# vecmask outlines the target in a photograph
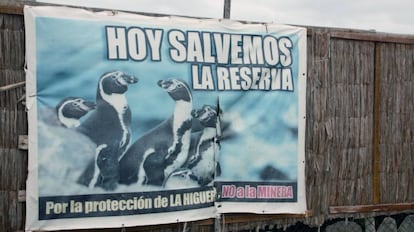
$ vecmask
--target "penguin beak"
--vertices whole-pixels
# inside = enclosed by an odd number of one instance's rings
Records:
[[[195,118],[199,119],[201,121],[207,121],[209,120],[217,117],[217,115],[216,111],[212,109],[208,106],[204,105],[202,109],[195,110],[197,109],[192,110],[191,115]]]
[[[168,80],[160,80],[157,82],[158,86],[159,86],[165,90],[163,91],[170,92],[174,92],[176,90],[177,84],[176,80],[174,79],[170,79]]]
[[[206,121],[210,119],[211,117],[212,119],[212,115],[208,112],[205,111],[197,117],[199,117],[199,120],[204,121]]]
[[[199,114],[200,113],[196,110],[194,108],[191,112],[192,117],[197,118],[198,118]]]
[[[172,82],[168,80],[159,80],[157,83],[159,87],[163,88],[164,89],[168,89],[171,85]]]
[[[81,109],[86,111],[90,111],[96,108],[96,104],[94,102],[86,101],[81,105]]]
[[[117,79],[117,82],[121,85],[125,86],[129,84],[134,84],[138,82],[138,78],[132,75],[126,74],[124,73],[120,76],[121,77]]]

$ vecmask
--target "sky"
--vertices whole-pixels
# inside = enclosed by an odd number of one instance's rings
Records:
[[[317,26],[369,30],[374,30],[378,32],[382,32],[414,35],[414,1],[410,0],[349,0],[345,1],[325,0],[287,0],[283,1],[277,0],[232,0],[230,19],[235,20],[241,20],[255,22],[270,22],[282,24],[309,26]],[[40,2],[53,3],[69,5],[75,5],[96,8],[102,8],[149,13],[157,13],[161,14],[211,18],[223,18],[223,10],[224,0],[197,0],[193,1],[187,0],[111,0],[36,0]]]

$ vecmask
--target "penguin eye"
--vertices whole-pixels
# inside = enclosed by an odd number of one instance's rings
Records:
[[[78,106],[83,103],[83,100],[79,98],[75,99],[71,102],[72,105],[77,106]]]

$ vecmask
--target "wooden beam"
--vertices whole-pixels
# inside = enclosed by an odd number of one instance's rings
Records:
[[[11,5],[0,5],[0,13],[3,14],[8,14],[23,15],[23,6]]]
[[[329,209],[329,213],[332,214],[355,213],[359,213],[378,212],[388,212],[399,211],[414,210],[414,203],[395,203],[393,204],[386,204],[366,205],[344,206],[330,206]]]
[[[333,31],[330,33],[332,38],[336,38],[354,40],[366,41],[379,42],[393,43],[410,44],[414,44],[414,36],[412,35],[403,35],[388,33],[365,32],[357,32]]]
[[[214,224],[214,220],[212,217],[211,219],[207,219],[198,221],[190,222],[194,225],[201,226],[213,225]]]
[[[403,35],[388,33],[366,32],[354,31],[350,30],[342,31],[334,31],[337,30],[345,30],[343,29],[331,28],[331,37],[336,38],[367,41],[380,42],[386,42],[408,44],[414,44],[414,36],[410,35]],[[23,15],[23,6],[17,5],[0,5],[0,13],[7,14],[14,14]],[[223,18],[230,19],[231,4],[231,0],[224,0]],[[23,3],[29,2],[31,6],[32,5],[50,5],[54,6],[57,4],[51,4],[39,3],[31,1],[23,1]],[[296,26],[307,27],[309,31],[316,27],[311,26],[299,25],[293,25]],[[166,14],[152,14],[155,15],[162,16]],[[139,14],[145,14],[144,12]],[[198,16],[193,18],[199,18]],[[135,11],[131,13],[136,13]],[[243,20],[239,22],[244,22]],[[321,26],[317,28],[322,28]]]
[[[302,214],[223,214],[224,219],[224,223],[228,224],[233,223],[242,223],[246,222],[263,221],[270,221],[279,219],[296,218],[305,218],[313,216],[313,210],[309,210]]]
[[[230,19],[231,5],[231,0],[224,0],[223,18],[226,19]]]
[[[374,105],[373,114],[374,112],[373,119],[373,152],[372,162],[373,168],[372,166],[373,182],[373,204],[379,204],[380,200],[380,156],[380,114],[381,94],[380,90],[381,80],[381,49],[379,45],[375,43],[375,49],[374,56],[375,54],[374,67]]]

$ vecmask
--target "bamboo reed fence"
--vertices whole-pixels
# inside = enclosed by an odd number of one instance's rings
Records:
[[[159,226],[135,227],[133,231],[174,231],[188,229],[195,231],[208,231],[221,229],[227,231],[250,230],[256,228],[263,228],[268,225],[287,226],[299,222],[312,226],[320,226],[329,219],[342,217],[363,218],[379,215],[405,212],[414,213],[414,207],[414,116],[414,36],[389,34],[366,31],[331,28],[308,27],[308,43],[307,118],[305,152],[306,160],[306,192],[308,213],[301,215],[273,215],[225,214],[218,220],[213,219],[185,224],[174,224]],[[24,19],[23,21],[21,2],[6,1],[0,4],[0,194],[0,231],[24,231],[25,215],[24,191],[27,174],[27,151],[19,138],[27,134],[27,118],[24,104],[25,56]],[[104,229],[95,231],[119,231],[119,229]]]

